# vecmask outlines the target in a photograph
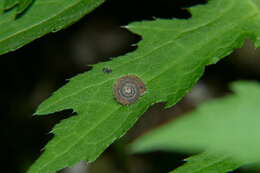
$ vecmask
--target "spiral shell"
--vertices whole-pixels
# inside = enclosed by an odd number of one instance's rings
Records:
[[[116,100],[120,103],[124,105],[128,105],[133,103],[137,101],[139,97],[143,95],[145,91],[145,85],[142,81],[141,79],[136,76],[132,75],[127,75],[117,79],[117,80],[114,86],[114,93]]]

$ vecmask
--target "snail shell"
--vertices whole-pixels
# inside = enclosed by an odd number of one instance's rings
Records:
[[[120,103],[124,105],[128,105],[133,103],[137,101],[139,97],[143,95],[145,91],[145,86],[141,79],[136,76],[132,75],[127,75],[118,79],[114,85],[114,93],[116,100]]]

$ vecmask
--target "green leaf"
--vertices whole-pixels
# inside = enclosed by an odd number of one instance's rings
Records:
[[[126,27],[133,32],[142,35],[143,39],[138,45],[138,50],[108,62],[96,64],[90,72],[81,74],[73,78],[63,87],[56,92],[48,99],[40,105],[36,113],[40,115],[48,114],[66,109],[72,109],[78,114],[63,121],[54,127],[52,132],[56,135],[47,145],[43,154],[30,169],[28,173],[46,173],[53,172],[64,167],[73,165],[81,160],[93,161],[114,141],[126,133],[126,132],[149,107],[155,103],[162,102],[167,102],[166,107],[170,107],[180,100],[191,88],[196,82],[202,74],[206,65],[214,63],[225,56],[229,54],[236,48],[240,47],[246,38],[251,38],[254,42],[260,34],[260,15],[258,7],[250,0],[211,0],[208,4],[195,7],[190,9],[193,16],[188,20],[180,20],[176,19],[170,20],[162,19],[133,23]],[[147,89],[144,95],[135,103],[128,106],[124,106],[116,102],[113,95],[113,86],[117,79],[125,75],[137,75],[145,84]],[[108,68],[112,69],[112,73],[104,73],[102,68]]]
[[[26,9],[32,4],[33,0],[4,0],[4,7],[2,7],[6,10],[8,10],[16,6],[17,6],[16,13],[16,14],[20,14],[20,13],[24,12],[25,8]]]
[[[36,0],[28,10],[20,17],[16,19],[17,13],[23,12],[31,3],[31,0],[20,0],[18,5],[15,10],[10,10],[1,14],[0,15],[0,55],[8,52],[13,51],[34,40],[46,34],[51,32],[55,32],[62,29],[75,22],[99,5],[105,1],[103,0]],[[5,5],[0,2],[0,7],[11,8],[17,4],[18,0],[9,0],[5,1]]]
[[[8,10],[9,9],[14,7],[14,6],[18,4],[18,0],[4,0],[4,9]]]
[[[23,12],[25,12],[23,11],[29,7],[29,5],[34,1],[32,0],[19,0],[19,4],[17,10],[17,14],[19,14]]]
[[[259,148],[260,144],[260,109],[259,105],[260,93],[260,84],[255,82],[237,82],[232,85],[232,89],[235,93],[232,95],[203,104],[194,111],[176,120],[150,132],[136,140],[131,146],[132,152],[145,152],[157,150],[174,151],[174,150],[189,151],[196,151],[208,149],[223,153],[227,153],[237,160],[246,161],[256,161],[260,160],[260,152]]]
[[[240,163],[236,161],[231,157],[226,154],[219,154],[211,152],[205,152],[194,156],[192,156],[184,160],[188,162],[169,173],[226,173],[234,170],[240,167],[242,163]]]

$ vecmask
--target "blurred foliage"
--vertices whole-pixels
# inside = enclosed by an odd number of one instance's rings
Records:
[[[131,148],[135,152],[145,152],[161,150],[164,151],[177,151],[196,152],[210,149],[216,152],[225,154],[218,156],[204,154],[204,155],[194,157],[197,163],[197,167],[199,166],[203,169],[205,169],[203,165],[211,164],[210,160],[221,160],[225,158],[224,163],[217,166],[219,168],[217,172],[226,172],[222,170],[222,166],[231,165],[228,169],[236,168],[239,164],[233,164],[236,162],[231,160],[241,161],[240,166],[244,164],[253,163],[260,160],[259,148],[260,142],[259,116],[260,112],[258,102],[260,94],[260,84],[255,82],[240,82],[233,83],[232,88],[234,94],[201,105],[194,111],[189,114],[184,116],[176,121],[171,122],[159,128],[154,130],[143,136],[133,143]],[[208,157],[209,164],[204,162],[204,156]],[[232,156],[229,160],[226,156]]]
[[[4,54],[8,52],[13,51],[36,39],[41,37],[46,34],[52,32],[56,32],[70,25],[78,20],[104,2],[104,0],[79,0],[75,1],[67,0],[36,0],[30,7],[28,7],[32,2],[32,0],[1,0],[0,5],[0,55]],[[28,9],[25,11],[23,10]]]
[[[234,170],[238,168],[242,164],[235,160],[227,154],[225,153],[223,154],[211,152],[206,152],[190,157],[186,159],[185,158],[186,163],[173,171],[170,173],[226,173]]]

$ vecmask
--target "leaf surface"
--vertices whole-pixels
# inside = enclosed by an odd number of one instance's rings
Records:
[[[241,163],[234,161],[232,157],[231,157],[226,154],[218,154],[211,152],[203,152],[205,153],[198,154],[194,156],[192,156],[184,160],[188,162],[169,173],[226,173],[234,170],[240,167]]]
[[[24,12],[24,10],[30,6],[33,1],[34,0],[3,0],[4,2],[4,7],[2,7],[6,10],[8,10],[16,6],[17,6],[16,13],[16,14],[20,14],[20,13]]]
[[[133,32],[142,36],[143,40],[139,42],[137,50],[124,56],[112,60],[112,61],[101,63],[94,65],[91,71],[86,73],[81,74],[73,78],[63,87],[57,91],[48,99],[41,104],[35,114],[41,115],[48,114],[66,109],[72,109],[78,114],[67,119],[56,125],[52,132],[56,135],[47,145],[43,154],[30,169],[28,173],[50,173],[62,168],[73,165],[81,160],[93,161],[115,140],[121,137],[152,104],[160,102],[166,102],[166,107],[170,107],[180,100],[191,88],[203,73],[205,66],[216,62],[220,59],[229,54],[236,48],[240,47],[245,39],[249,38],[254,41],[258,45],[257,39],[260,34],[260,19],[258,6],[251,0],[212,0],[206,5],[202,5],[191,8],[192,18],[188,20],[168,19],[159,19],[152,21],[146,21],[133,23],[126,27]],[[113,86],[117,79],[126,75],[134,75],[139,77],[146,85],[146,91],[142,97],[135,103],[128,106],[124,106],[116,102],[113,95]],[[104,73],[102,68],[108,68],[112,69],[112,73]]]
[[[167,124],[146,134],[133,143],[131,147],[133,152],[145,152],[157,150],[173,151],[175,150],[188,151],[193,152],[208,149],[213,150],[217,152],[229,154],[235,159],[241,161],[260,161],[260,152],[259,148],[260,144],[260,128],[259,124],[260,120],[260,109],[259,105],[260,91],[260,84],[256,82],[237,82],[232,85],[232,89],[235,94],[219,99],[217,99],[199,106],[197,110],[186,115],[173,122]]]
[[[55,32],[75,22],[99,5],[105,1],[103,0],[35,0],[29,9],[20,17],[16,18],[17,14],[22,12],[33,2],[30,0],[7,0],[3,1],[1,0],[0,5],[0,9],[7,9],[11,8],[15,6],[16,9],[0,13],[0,55],[8,52],[13,51],[34,40],[46,34],[51,32]]]

